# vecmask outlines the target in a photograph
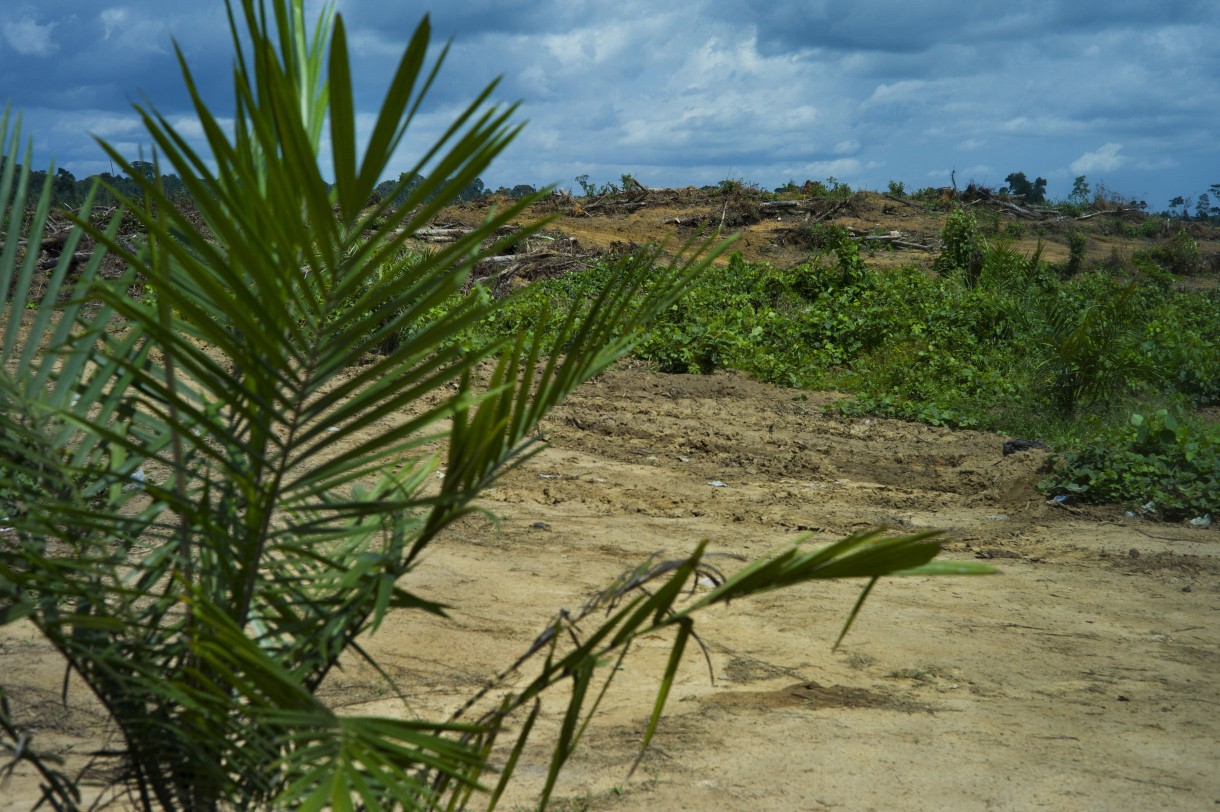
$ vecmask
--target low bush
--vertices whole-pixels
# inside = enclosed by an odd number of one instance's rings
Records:
[[[1076,449],[1055,457],[1053,473],[1039,485],[1047,494],[1072,496],[1086,502],[1126,504],[1134,509],[1170,520],[1220,514],[1220,430],[1192,426],[1182,421],[1165,408],[1149,414],[1133,413],[1127,426],[1107,431]]]
[[[1180,275],[1196,275],[1202,273],[1207,267],[1196,241],[1186,230],[1180,228],[1176,233],[1137,255],[1152,261],[1167,271]]]

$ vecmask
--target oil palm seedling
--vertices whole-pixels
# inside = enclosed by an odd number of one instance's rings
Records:
[[[448,719],[339,714],[316,695],[343,656],[371,658],[361,643],[393,612],[444,614],[445,607],[411,592],[411,572],[488,485],[540,448],[538,423],[567,393],[624,355],[723,245],[690,245],[673,260],[654,250],[636,255],[588,302],[512,334],[474,342],[457,339],[504,303],[469,291],[472,266],[540,227],[531,224],[500,237],[531,200],[506,205],[458,241],[420,257],[409,238],[485,169],[516,135],[515,107],[491,104],[495,84],[480,91],[404,177],[425,179],[369,205],[440,66],[428,57],[430,30],[425,18],[406,46],[365,141],[358,143],[347,34],[332,6],[308,27],[301,0],[236,0],[227,7],[235,50],[233,113],[221,118],[205,103],[181,54],[181,70],[207,145],[199,151],[152,105],[137,106],[159,169],[142,173],[113,146],[101,145],[141,188],[113,217],[96,223],[87,202],[57,266],[40,269],[37,247],[49,215],[49,188],[31,189],[18,126],[4,119],[0,272],[0,624],[31,623],[96,697],[118,732],[116,787],[143,809],[409,809],[495,805],[519,762],[545,692],[564,685],[567,701],[540,801],[544,806],[617,661],[637,637],[667,626],[675,633],[645,736],[652,736],[699,608],[818,578],[875,578],[898,572],[976,572],[979,568],[931,561],[940,548],[928,535],[886,538],[866,533],[814,551],[800,546],[727,575],[709,566],[703,545],[677,561],[646,561],[591,600],[583,615],[600,617],[577,633],[567,612],[544,630],[524,657],[538,665],[526,684],[475,696],[469,708]],[[65,810],[84,804],[78,788],[19,723],[9,703],[0,703],[0,738],[13,763],[34,764],[47,802]],[[199,216],[166,194],[160,178],[171,172],[182,180]],[[78,242],[97,246],[83,267],[71,265]],[[139,225],[140,240],[119,237],[122,218]],[[716,587],[690,596],[699,575],[713,577]],[[104,262],[127,269],[119,280],[100,273]],[[137,280],[148,294],[129,295]]]

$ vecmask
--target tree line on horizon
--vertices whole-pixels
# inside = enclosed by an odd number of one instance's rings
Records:
[[[133,161],[133,174],[118,174],[105,172],[78,179],[64,167],[56,168],[51,179],[51,199],[53,205],[73,209],[80,208],[96,184],[98,188],[95,203],[99,205],[113,205],[121,197],[136,199],[142,196],[141,187],[133,175],[140,172],[146,178],[156,177],[156,165],[146,161]],[[489,186],[480,178],[476,178],[463,187],[456,199],[462,203],[493,195],[519,199],[537,192],[537,187],[529,184],[493,187]],[[423,184],[427,177],[416,173],[403,173],[396,179],[383,181],[375,187],[374,193],[380,200],[393,196],[398,204],[404,201],[411,191]],[[160,181],[167,197],[174,200],[189,199],[190,195],[186,185],[177,174],[160,175]],[[44,170],[29,171],[29,181],[31,189],[41,189],[51,173]],[[0,172],[4,166],[4,160],[0,157]],[[21,164],[16,164],[16,170],[21,172]]]
[[[83,203],[94,185],[98,184],[97,201],[101,206],[115,203],[120,195],[128,197],[139,194],[139,183],[130,175],[105,172],[78,179],[67,169],[60,167],[54,170],[51,192],[52,204],[74,209]],[[1220,183],[1215,183],[1196,197],[1181,195],[1173,197],[1159,214],[1168,218],[1206,222],[1220,222]],[[1048,181],[1043,176],[1030,180],[1024,171],[1009,173],[1005,180],[1006,185],[995,190],[998,194],[1019,197],[1029,204],[1045,204]],[[531,184],[491,187],[480,178],[474,178],[457,194],[457,201],[468,202],[491,196],[519,199],[537,192],[539,187]],[[378,199],[394,198],[400,205],[414,189],[424,183],[426,175],[404,172],[398,178],[385,180],[374,188]],[[1099,200],[1121,199],[1099,182],[1093,187],[1083,175],[1075,178],[1072,190],[1063,202],[1084,206]],[[167,195],[170,199],[190,198],[186,185],[176,174],[165,174],[160,177]],[[151,179],[156,173],[155,164],[145,161],[132,161],[133,170]],[[28,174],[33,188],[41,188],[50,173],[37,169]],[[588,183],[588,175],[576,177],[586,195],[599,187]],[[1125,202],[1146,212],[1150,207],[1146,201],[1129,200]],[[777,193],[798,188],[791,182],[786,186],[775,189]],[[890,190],[903,190],[903,184],[891,182]],[[607,184],[602,191],[617,191],[615,186]]]

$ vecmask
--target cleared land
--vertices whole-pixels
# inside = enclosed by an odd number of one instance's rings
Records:
[[[628,777],[669,641],[649,640],[634,652],[561,784],[561,808],[598,810],[923,809],[1210,809],[1220,802],[1220,532],[1128,517],[1121,509],[1050,505],[1036,492],[1044,452],[1002,455],[1004,437],[824,412],[833,396],[780,389],[731,374],[669,377],[628,363],[584,387],[546,423],[551,447],[493,488],[483,503],[501,522],[469,519],[433,548],[413,578],[413,589],[454,606],[450,622],[416,615],[394,617],[368,645],[407,691],[412,713],[444,715],[520,654],[559,607],[576,608],[621,571],[654,552],[682,554],[706,537],[716,553],[751,558],[779,550],[804,534],[813,545],[879,524],[895,530],[944,529],[948,559],[991,559],[1001,574],[984,578],[892,580],[879,585],[839,652],[830,649],[860,584],[817,585],[771,594],[706,616],[699,629],[710,651],[713,680],[698,650],[689,651],[654,746],[634,775]],[[77,768],[107,742],[103,716],[79,686],[61,704],[62,662],[27,628],[11,626],[0,640],[0,659],[19,724],[34,723],[39,747],[55,746]],[[353,712],[403,712],[372,673],[354,662],[325,687],[326,699]],[[556,225],[588,246],[606,248],[621,227],[624,242],[654,239],[634,223],[639,211],[608,218],[565,218]],[[542,748],[530,752],[507,809],[526,809],[546,770]],[[20,769],[0,795],[0,808],[28,808],[37,779]],[[747,234],[742,246],[773,262],[785,248]],[[676,230],[654,209],[647,220],[658,230]],[[933,238],[935,226],[906,229]]]

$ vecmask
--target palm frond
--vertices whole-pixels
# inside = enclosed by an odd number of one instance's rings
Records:
[[[646,327],[728,243],[689,243],[671,260],[658,249],[637,254],[592,299],[564,314],[545,313],[530,331],[466,342],[471,329],[506,304],[466,290],[473,265],[543,227],[537,222],[498,236],[536,197],[508,204],[450,246],[412,257],[410,238],[499,155],[517,134],[516,107],[490,104],[496,83],[485,87],[414,164],[431,172],[399,205],[365,206],[432,84],[445,51],[429,67],[426,17],[406,46],[362,155],[357,139],[349,49],[343,19],[327,4],[311,36],[305,29],[302,0],[245,0],[227,6],[235,53],[232,126],[204,103],[181,50],[177,56],[207,147],[200,153],[150,103],[136,107],[155,152],[151,177],[106,143],[100,146],[140,189],[105,225],[81,210],[73,240],[91,237],[99,247],[79,274],[64,258],[38,285],[35,250],[49,212],[49,185],[32,201],[27,169],[15,167],[20,138],[3,127],[0,371],[0,623],[28,617],[88,684],[123,732],[135,795],[146,808],[459,808],[487,787],[483,779],[509,714],[530,709],[490,800],[498,801],[535,725],[543,692],[571,678],[573,688],[546,776],[544,805],[606,691],[598,663],[620,660],[639,635],[676,626],[676,637],[643,739],[654,735],[680,662],[695,634],[694,611],[814,579],[983,570],[931,562],[939,547],[928,537],[855,536],[820,551],[793,550],[725,577],[704,560],[705,544],[684,560],[643,563],[583,607],[578,619],[603,611],[606,620],[586,634],[563,612],[520,660],[543,659],[539,674],[470,723],[338,716],[319,701],[315,689],[393,608],[443,614],[444,607],[398,585],[425,551],[495,478],[542,448],[541,421],[568,393],[630,351]],[[195,200],[202,224],[169,198],[161,172],[175,172]],[[106,254],[127,268],[124,278],[104,281],[97,272]],[[328,121],[335,186],[324,180],[323,123]],[[136,244],[118,235],[124,216],[142,229]],[[698,575],[714,575],[715,589],[691,596]],[[127,287],[139,279],[151,292],[134,299]],[[77,803],[53,784],[57,803]]]

